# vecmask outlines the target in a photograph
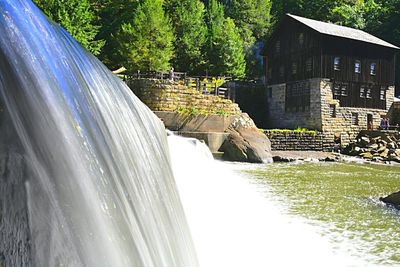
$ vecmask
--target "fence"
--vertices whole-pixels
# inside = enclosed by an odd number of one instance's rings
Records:
[[[203,94],[215,95],[224,98],[233,100],[232,92],[229,87],[223,85],[232,79],[229,77],[225,77],[211,78],[206,76],[188,77],[186,73],[182,72],[141,72],[137,72],[132,74],[122,75],[123,80],[128,82],[133,79],[152,79],[169,80],[182,83],[188,87],[195,89]]]

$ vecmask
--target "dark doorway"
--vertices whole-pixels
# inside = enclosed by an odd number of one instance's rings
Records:
[[[367,114],[367,129],[369,130],[373,130],[374,126],[373,128],[373,115],[371,114]]]

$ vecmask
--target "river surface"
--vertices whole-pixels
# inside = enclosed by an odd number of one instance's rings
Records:
[[[202,143],[193,139],[170,136],[168,140],[170,145],[172,164],[179,192],[192,235],[201,267],[262,267],[271,266],[275,267],[298,266],[311,267],[374,266],[400,266],[399,252],[400,248],[400,213],[381,204],[378,197],[400,190],[400,169],[396,167],[359,164],[318,163],[256,164],[230,163],[213,160],[208,148]]]
[[[378,198],[400,190],[400,168],[392,166],[359,164],[325,163],[303,163],[301,164],[281,164],[259,165],[243,171],[248,174],[265,197],[281,206],[280,211],[289,216],[296,217],[311,226],[313,230],[329,242],[332,246],[332,250],[340,251],[352,258],[363,260],[360,265],[377,266],[400,266],[400,213],[394,209],[386,207]],[[358,266],[360,264],[347,262],[344,266]],[[308,240],[304,240],[304,245],[307,246]]]

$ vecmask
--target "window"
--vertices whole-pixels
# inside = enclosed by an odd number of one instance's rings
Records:
[[[348,95],[347,84],[342,84],[341,87],[341,96],[347,96]]]
[[[279,75],[282,79],[284,76],[284,66],[280,66],[279,71]]]
[[[268,90],[268,97],[271,98],[272,98],[272,87],[269,87]]]
[[[306,61],[306,71],[307,73],[312,72],[312,58],[308,58]]]
[[[275,52],[279,54],[281,49],[281,45],[280,41],[277,41],[275,44]]]
[[[340,88],[340,84],[335,84],[334,86],[333,95],[335,96],[339,96],[341,95]]]
[[[370,66],[370,75],[376,75],[376,63],[371,63]]]
[[[366,90],[366,94],[365,97],[369,99],[373,98],[372,97],[371,92],[371,88],[367,88]]]
[[[341,59],[340,57],[334,57],[334,70],[336,71],[340,71]]]
[[[348,95],[348,84],[346,83],[341,83],[335,82],[333,88],[333,95],[335,99],[339,99],[341,97],[347,97]]]
[[[360,88],[360,98],[365,98],[365,89],[362,85]]]
[[[292,75],[296,75],[297,73],[297,64],[298,63],[294,62],[292,64]]]
[[[361,73],[361,61],[359,60],[355,60],[354,69],[355,73]]]
[[[285,110],[288,112],[299,112],[309,111],[310,109],[310,87],[311,85],[309,81],[300,81],[302,82],[298,82],[288,83],[286,84],[285,105]]]
[[[384,86],[383,85],[380,89],[380,100],[385,100],[386,98],[386,87]]]
[[[329,111],[330,117],[335,118],[336,118],[336,105],[334,104],[330,104],[329,107]]]
[[[300,47],[301,46],[304,44],[304,33],[300,33],[298,39]]]
[[[352,125],[358,125],[359,123],[358,113],[351,113],[351,117]]]

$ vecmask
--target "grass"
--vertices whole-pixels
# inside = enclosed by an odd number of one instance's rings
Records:
[[[314,130],[309,130],[311,129],[297,127],[296,129],[263,129],[264,132],[268,132],[272,134],[277,133],[301,133],[315,135],[319,133],[318,131]]]

